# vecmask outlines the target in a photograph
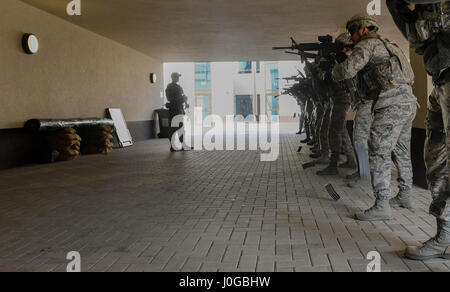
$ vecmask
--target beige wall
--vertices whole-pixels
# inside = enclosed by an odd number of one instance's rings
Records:
[[[127,121],[151,120],[152,110],[160,107],[162,103],[160,93],[163,89],[163,63],[157,60],[42,11],[17,0],[1,0],[0,9],[0,129],[22,127],[24,122],[31,118],[56,118],[103,117],[104,109],[110,107],[121,107]],[[40,41],[40,49],[37,55],[26,55],[21,48],[21,38],[24,32],[36,33]],[[150,85],[149,72],[157,73],[159,77],[158,84]]]
[[[413,127],[423,129],[425,129],[425,124],[427,104],[428,97],[433,89],[432,78],[426,73],[423,61],[423,57],[418,55],[412,49],[410,53],[411,57],[411,63],[415,73],[415,83],[413,87],[415,96],[417,96],[420,107],[417,112],[416,118],[413,124]]]

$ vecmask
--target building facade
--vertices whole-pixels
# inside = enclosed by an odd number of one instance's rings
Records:
[[[174,71],[182,74],[180,83],[189,99],[190,109],[189,114],[194,120],[194,110],[201,111],[202,115],[196,114],[195,123],[201,123],[199,116],[203,117],[205,124],[209,123],[208,116],[212,114],[223,117],[230,115],[247,117],[253,115],[258,119],[262,116],[273,122],[279,121],[283,124],[293,124],[297,122],[299,108],[296,101],[290,96],[281,95],[284,88],[290,85],[283,78],[299,74],[297,70],[303,70],[303,66],[300,62],[292,61],[269,62],[251,61],[237,62],[171,63],[164,63],[164,82],[166,86],[171,82],[170,76]]]

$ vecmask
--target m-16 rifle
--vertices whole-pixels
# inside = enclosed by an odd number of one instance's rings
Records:
[[[300,51],[297,52],[285,51],[285,53],[290,54],[301,56],[300,57],[303,63],[307,62],[308,59],[317,60],[319,57],[319,55],[317,54]]]
[[[353,48],[354,45],[347,44],[343,44],[339,42],[333,42],[333,37],[329,35],[324,36],[318,36],[318,43],[297,43],[294,38],[291,37],[292,46],[288,47],[273,47],[272,50],[283,50],[298,51],[296,52],[285,52],[287,53],[300,55],[303,61],[309,58],[318,57],[324,58],[329,61],[335,61],[335,56],[342,53],[345,48]],[[315,55],[307,52],[318,52],[318,54],[314,56]]]

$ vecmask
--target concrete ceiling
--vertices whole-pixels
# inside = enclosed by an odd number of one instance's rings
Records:
[[[73,23],[130,47],[165,62],[186,61],[292,60],[297,57],[270,50],[272,46],[289,46],[289,37],[293,36],[299,42],[315,42],[318,35],[335,33],[338,27],[343,27],[347,19],[356,14],[365,11],[370,0],[219,0],[82,0],[82,16],[67,16],[65,7],[71,0],[21,0],[67,20]],[[381,0],[383,7],[380,21],[383,26],[382,32],[387,37],[398,42],[406,50],[408,45],[395,26],[385,6],[385,1]]]

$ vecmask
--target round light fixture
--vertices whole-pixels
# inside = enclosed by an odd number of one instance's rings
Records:
[[[150,83],[153,84],[157,82],[157,75],[154,73],[150,73]]]
[[[36,36],[30,33],[27,33],[26,35],[25,33],[22,39],[22,44],[24,51],[28,54],[35,54],[38,52],[39,48],[39,44],[38,40]]]

